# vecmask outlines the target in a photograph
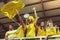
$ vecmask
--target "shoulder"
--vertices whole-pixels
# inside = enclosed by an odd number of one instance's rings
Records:
[[[5,35],[8,35],[16,32],[18,30],[13,30],[11,31],[7,31]]]
[[[8,31],[4,34],[7,35],[8,35],[10,31]]]

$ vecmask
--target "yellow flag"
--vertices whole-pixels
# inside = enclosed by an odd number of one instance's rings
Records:
[[[11,1],[6,4],[4,5],[3,6],[1,9],[1,12],[6,16],[11,19],[15,17],[14,16],[17,14],[16,9],[18,11],[22,9],[25,5],[22,1]]]
[[[21,38],[24,37],[24,30],[21,24],[17,29],[16,33],[17,37],[17,38]]]

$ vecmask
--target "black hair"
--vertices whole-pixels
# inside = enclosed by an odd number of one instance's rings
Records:
[[[42,21],[43,22],[45,23],[45,21],[44,20],[39,18],[36,23],[39,27]]]

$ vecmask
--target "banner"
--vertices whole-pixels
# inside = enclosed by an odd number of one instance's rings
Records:
[[[1,12],[10,19],[14,18],[17,13],[16,10],[18,11],[22,9],[25,5],[22,1],[11,1],[9,2],[2,6],[4,7],[1,8]]]

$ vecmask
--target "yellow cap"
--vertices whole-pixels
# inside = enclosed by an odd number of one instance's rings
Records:
[[[27,18],[31,20],[34,21],[34,17],[33,16],[30,16]]]

